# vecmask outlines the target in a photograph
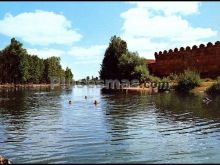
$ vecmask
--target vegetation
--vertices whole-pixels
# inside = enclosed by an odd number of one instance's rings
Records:
[[[132,79],[137,79],[141,81],[142,81],[147,77],[149,73],[147,69],[146,65],[144,61],[144,58],[139,57],[138,53],[136,52],[129,52],[127,48],[127,43],[124,41],[119,37],[113,36],[110,41],[109,45],[105,52],[103,60],[101,66],[100,74],[100,78],[104,80],[107,79],[119,79],[117,80],[127,79],[131,80]]]
[[[65,80],[68,82],[72,83],[73,79],[73,75],[70,68],[67,67],[64,73],[65,77]]]
[[[172,73],[166,78],[170,81],[178,81],[179,76],[176,74]]]
[[[118,68],[119,60],[119,59],[122,55],[127,53],[128,52],[127,47],[127,43],[124,41],[120,39],[120,37],[113,36],[111,39],[111,42],[110,42],[108,47],[105,52],[103,60],[101,65],[100,76],[101,79],[116,79],[120,77],[120,73]]]
[[[0,83],[12,83],[16,84],[33,83],[50,83],[52,77],[56,77],[57,78],[62,79],[66,78],[68,80],[72,80],[73,76],[72,71],[68,68],[66,68],[66,71],[63,70],[60,63],[60,58],[58,57],[51,57],[46,59],[42,59],[35,55],[29,55],[26,50],[21,43],[14,38],[12,38],[10,43],[7,47],[0,51]]]
[[[184,71],[184,73],[180,74],[178,78],[178,81],[177,90],[181,91],[185,91],[185,92],[189,91],[198,86],[199,86],[201,79],[200,81],[200,76],[197,72],[188,70]]]
[[[210,86],[205,92],[210,95],[213,95],[220,94],[220,77],[217,77],[217,82]]]
[[[161,80],[159,77],[150,75],[145,79],[148,81],[156,83],[159,83]]]

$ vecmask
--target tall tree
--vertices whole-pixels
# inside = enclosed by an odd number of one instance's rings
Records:
[[[70,68],[67,67],[65,71],[65,78],[66,82],[70,82],[71,83],[73,79],[73,75]]]
[[[100,73],[100,78],[104,80],[105,79],[112,79],[119,78],[118,67],[119,59],[122,55],[127,53],[127,43],[119,37],[113,36],[110,41],[109,45],[105,52],[103,61],[102,61]]]
[[[100,78],[104,80],[107,79],[116,79],[120,80],[125,79],[130,79],[128,80],[135,79],[142,80],[147,77],[148,73],[148,71],[146,65],[144,61],[144,58],[139,57],[138,53],[136,52],[132,52],[128,51],[126,42],[120,39],[122,38],[114,36],[113,36],[105,53],[104,56],[101,66],[100,74]]]
[[[28,54],[27,53],[26,49],[24,49],[22,43],[21,43],[14,38],[12,38],[11,41],[10,45],[6,47],[6,48],[2,50],[2,54],[4,59],[3,62],[4,63],[3,65],[5,69],[5,71],[3,75],[3,82],[14,83],[18,83],[25,82],[28,78],[28,63],[26,58]]]
[[[29,74],[31,75],[29,81],[30,82],[36,83],[40,83],[41,81],[41,76],[43,73],[42,68],[41,70],[42,65],[42,61],[38,56],[34,55],[33,56],[29,56],[29,65],[32,67],[29,67]]]

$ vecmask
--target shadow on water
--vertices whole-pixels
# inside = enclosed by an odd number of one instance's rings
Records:
[[[14,90],[12,91],[1,91],[0,94],[1,99],[0,100],[0,113],[2,117],[3,122],[6,121],[8,121],[7,125],[11,125],[10,127],[6,127],[11,129],[12,128],[17,130],[22,129],[24,128],[24,124],[26,123],[25,117],[28,110],[29,112],[30,107],[26,104],[25,99],[26,95],[24,91],[19,90],[19,91]],[[11,127],[12,126],[14,127]]]

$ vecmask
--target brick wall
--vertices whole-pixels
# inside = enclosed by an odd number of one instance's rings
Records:
[[[214,44],[213,44],[209,42],[206,46],[202,44],[198,47],[195,44],[192,48],[188,47],[184,48],[182,47],[179,49],[175,48],[174,50],[170,49],[169,51],[166,50],[162,52],[160,51],[159,53],[155,52],[155,63],[152,63],[148,64],[149,69],[151,74],[155,75],[160,77],[167,76],[172,73],[178,74],[183,72],[187,69],[194,70],[198,71],[203,78],[205,77],[214,78],[218,76],[220,76],[220,42],[218,41]]]

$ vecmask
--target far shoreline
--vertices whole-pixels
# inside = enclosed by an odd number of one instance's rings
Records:
[[[7,89],[5,90],[12,89],[16,89],[14,90],[21,89],[31,89],[48,88],[60,87],[69,86],[66,84],[49,84],[45,83],[39,84],[31,84],[33,83],[25,84],[14,84],[7,83],[3,84],[0,84],[0,90],[2,90]],[[104,91],[107,92],[120,92],[125,93],[136,92],[153,94],[154,93],[159,93],[162,91],[159,91],[157,87],[153,88],[154,87],[145,87],[142,83],[141,85],[134,87],[126,87],[118,89],[110,89],[104,88]],[[201,86],[196,87],[190,91],[193,93],[196,94],[204,94],[207,88],[211,86],[215,81],[208,82],[202,81],[200,85]],[[175,86],[178,84],[174,83],[169,83],[169,89],[165,90],[161,90],[164,91],[175,91]],[[72,85],[74,85],[73,83]]]
[[[47,83],[39,84],[11,84],[7,83],[5,84],[0,84],[0,89],[4,89],[15,88],[31,88],[46,87],[51,87],[52,84],[45,84]],[[53,84],[53,86],[61,86],[61,84]]]

